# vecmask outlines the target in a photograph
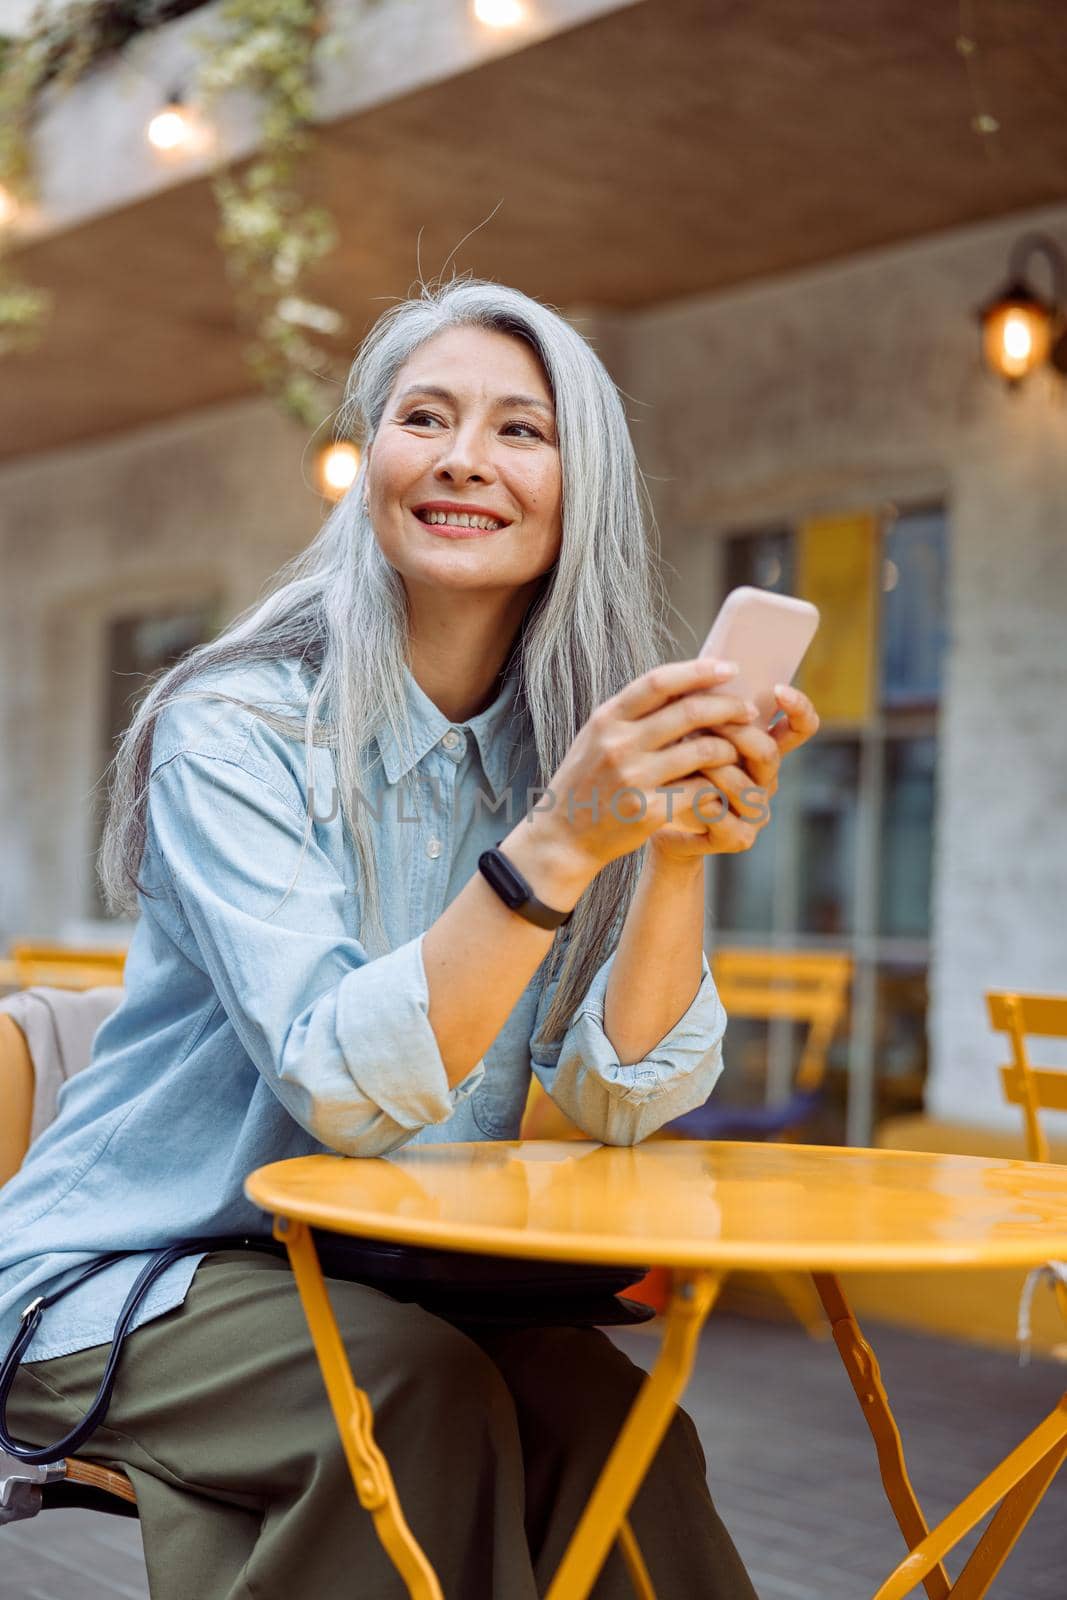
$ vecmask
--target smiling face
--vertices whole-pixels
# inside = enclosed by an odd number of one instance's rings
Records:
[[[419,347],[399,370],[368,454],[366,469],[367,500],[375,535],[388,561],[402,575],[409,590],[503,591],[522,603],[558,557],[562,536],[560,460],[551,389],[533,349],[520,337],[469,326],[444,330]],[[469,527],[470,515],[493,518],[493,532]]]

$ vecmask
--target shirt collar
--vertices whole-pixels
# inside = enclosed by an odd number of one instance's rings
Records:
[[[413,745],[408,753],[403,750],[388,723],[383,723],[376,734],[385,772],[392,785],[413,769],[452,727],[466,732],[476,740],[485,774],[492,786],[494,799],[499,799],[508,782],[508,760],[511,744],[509,730],[519,683],[519,663],[517,655],[509,667],[497,697],[485,710],[461,723],[452,723],[420,687],[406,663],[404,667],[405,690]]]

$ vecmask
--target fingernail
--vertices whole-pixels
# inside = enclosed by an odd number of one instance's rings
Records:
[[[745,707],[746,711],[750,716],[754,718],[759,716],[759,708],[753,701],[745,701]]]
[[[727,677],[736,675],[739,670],[739,663],[732,661],[719,661],[715,670],[715,675],[721,677]]]
[[[790,686],[782,684],[775,684],[775,693],[789,703],[795,703],[797,698],[797,691]]]

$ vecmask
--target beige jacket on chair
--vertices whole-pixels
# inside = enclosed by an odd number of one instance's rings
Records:
[[[33,1068],[34,1084],[29,1136],[30,1143],[56,1118],[58,1093],[64,1082],[88,1065],[94,1036],[103,1020],[116,1009],[124,993],[120,986],[102,986],[80,992],[38,985],[0,999],[0,1014],[9,1017],[25,1038]]]

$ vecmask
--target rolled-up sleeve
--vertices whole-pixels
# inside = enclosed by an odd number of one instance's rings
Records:
[[[420,935],[372,960],[345,915],[345,896],[351,892],[312,834],[304,848],[305,819],[286,790],[228,757],[185,750],[168,757],[152,770],[149,795],[149,839],[161,860],[163,888],[179,909],[193,943],[187,954],[204,969],[244,1050],[292,1117],[323,1144],[345,1155],[379,1155],[398,1147],[424,1126],[445,1122],[485,1075],[481,1060],[459,1084],[451,1088],[429,1018],[429,992]]]
[[[593,1138],[608,1144],[633,1145],[672,1119],[705,1103],[723,1069],[722,1045],[727,1019],[706,956],[702,951],[702,975],[696,995],[685,1013],[644,1059],[624,1065],[620,1062],[603,1026],[606,995],[614,951],[600,967],[561,1040],[543,1046],[536,1041],[559,980],[558,976],[541,992],[531,1038],[531,1068],[544,1088],[567,1116]]]

